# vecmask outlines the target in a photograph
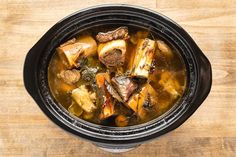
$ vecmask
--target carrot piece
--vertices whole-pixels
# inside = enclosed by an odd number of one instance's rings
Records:
[[[120,127],[124,127],[128,125],[128,121],[127,117],[123,115],[120,115],[116,117],[115,121],[116,125]]]

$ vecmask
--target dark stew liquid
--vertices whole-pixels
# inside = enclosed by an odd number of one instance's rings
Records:
[[[80,33],[70,40],[60,45],[51,59],[48,69],[48,81],[51,92],[57,102],[70,112],[72,115],[93,123],[101,125],[122,127],[144,123],[160,116],[170,109],[183,95],[186,85],[186,69],[183,61],[174,48],[165,41],[145,30],[126,27],[117,27],[113,28],[99,28]]]

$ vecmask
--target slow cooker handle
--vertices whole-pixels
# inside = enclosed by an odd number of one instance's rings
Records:
[[[199,69],[199,86],[198,86],[196,95],[197,95],[196,101],[199,105],[200,104],[205,100],[209,93],[211,88],[212,82],[212,72],[211,65],[208,59],[207,58],[199,48],[198,47],[199,53],[198,64],[200,68]]]
[[[37,67],[39,56],[39,54],[37,50],[36,45],[27,53],[24,64],[23,76],[24,82],[24,84],[27,91],[33,98],[37,101],[39,97],[37,90],[37,86],[36,79],[37,78],[36,73]]]

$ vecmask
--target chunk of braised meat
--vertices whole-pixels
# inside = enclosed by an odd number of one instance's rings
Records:
[[[71,95],[73,99],[84,111],[88,113],[92,112],[97,108],[95,104],[96,96],[96,94],[88,91],[88,89],[84,86],[86,85],[84,85],[80,86],[80,87],[73,90]]]
[[[76,70],[77,69],[73,69],[71,70],[64,70],[62,71],[58,74],[57,75],[58,78],[62,79],[65,83],[69,84],[73,84],[79,81],[80,77],[80,71]]]
[[[126,27],[120,27],[116,29],[115,30],[106,32],[107,33],[102,32],[98,33],[96,37],[96,38],[98,41],[103,43],[106,42],[113,40],[120,39],[127,39],[128,37],[128,28]]]
[[[115,88],[124,101],[126,102],[132,94],[138,87],[138,86],[130,77],[124,76],[116,76],[118,77],[113,77],[112,79],[112,83]]]

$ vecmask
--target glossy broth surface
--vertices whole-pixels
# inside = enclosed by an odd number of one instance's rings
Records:
[[[57,49],[55,53],[52,57],[48,69],[48,81],[51,92],[57,102],[70,112],[70,114],[95,124],[110,126],[116,126],[120,127],[141,124],[158,117],[166,112],[178,102],[183,95],[186,87],[186,78],[187,80],[185,64],[174,48],[167,42],[146,30],[128,27],[128,35],[127,39],[119,39],[125,41],[126,45],[125,60],[121,65],[113,67],[108,67],[101,61],[97,51],[99,51],[99,47],[102,44],[107,44],[109,42],[101,43],[96,39],[96,35],[100,32],[105,32],[117,29],[119,27],[112,27],[102,28],[98,27],[81,33],[75,36],[76,40],[83,36],[90,36],[96,41],[98,48],[94,55],[83,56],[76,60],[76,66],[69,66],[65,57],[63,58]],[[109,76],[108,84],[118,91],[113,82],[109,81],[114,77],[124,76],[128,81],[131,80],[135,85],[135,90],[128,96],[128,100],[124,101],[123,95],[118,93],[118,97],[123,98],[120,101],[110,94],[105,85],[103,88],[99,87],[96,79],[99,73],[103,74],[107,73]],[[138,43],[143,39],[151,42],[154,41],[155,48],[151,60],[151,64],[148,70],[148,77],[143,77],[145,74],[140,75],[132,74],[135,69],[134,57],[138,51]],[[95,97],[95,98],[90,97],[91,101],[90,103],[95,106],[85,109],[85,104],[74,97],[81,95],[78,92],[76,96],[72,95],[76,93],[75,89],[79,88],[82,89],[81,85],[86,88],[85,93],[87,92]],[[66,74],[61,71],[72,70],[80,73],[73,78],[73,83],[65,81],[64,75]],[[112,109],[105,113],[106,104],[106,100],[109,100],[112,105]],[[135,108],[131,108],[131,99],[135,100],[133,104],[138,106]],[[110,57],[119,57],[120,53],[117,53]],[[145,96],[144,96],[142,102],[142,89]],[[123,51],[115,48],[112,50]],[[145,54],[143,58],[144,58],[150,54]],[[144,90],[148,85],[147,91]],[[105,58],[108,60],[111,58]]]

